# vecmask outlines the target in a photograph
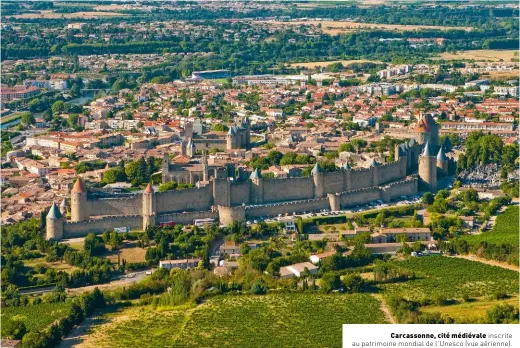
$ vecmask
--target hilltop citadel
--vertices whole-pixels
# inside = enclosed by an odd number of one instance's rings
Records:
[[[47,216],[47,240],[83,236],[90,232],[100,233],[122,226],[134,229],[141,229],[161,223],[171,222],[181,224],[191,224],[194,219],[211,218],[219,221],[222,225],[257,217],[325,209],[334,211],[378,200],[389,202],[397,198],[415,194],[419,191],[437,191],[437,176],[447,176],[451,161],[446,155],[447,147],[438,145],[438,126],[430,115],[426,115],[418,122],[416,139],[396,146],[394,162],[380,164],[373,160],[368,168],[353,169],[347,162],[338,170],[326,173],[316,162],[309,177],[293,177],[282,179],[264,179],[258,168],[250,173],[240,170],[237,176],[232,166],[224,170],[214,169],[210,174],[204,152],[202,160],[203,171],[197,179],[200,183],[199,187],[155,193],[150,183],[142,194],[123,198],[108,197],[100,198],[89,194],[82,179],[78,178],[71,192],[70,203],[70,221],[65,221],[66,203],[59,208],[54,202]],[[250,146],[249,130],[247,120],[239,127],[231,127],[228,137],[232,147]],[[176,178],[166,155],[163,161],[163,182]],[[191,147],[189,139],[187,149]]]

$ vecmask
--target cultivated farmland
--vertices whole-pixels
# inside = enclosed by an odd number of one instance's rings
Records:
[[[304,293],[286,293],[261,296],[221,296],[210,299],[203,304],[193,308],[169,309],[154,309],[150,306],[129,308],[108,317],[108,322],[96,328],[91,336],[83,343],[84,347],[115,347],[128,346],[135,342],[140,342],[141,347],[173,346],[230,347],[294,347],[298,346],[329,347],[341,347],[341,336],[342,324],[355,323],[384,323],[384,315],[377,300],[367,294],[343,295],[310,294]]]
[[[13,307],[6,307],[2,308],[1,319],[2,323],[7,323],[10,319],[22,321],[25,325],[28,331],[36,331],[46,327],[51,324],[56,320],[66,316],[70,307],[70,302],[58,302],[56,303],[44,303],[36,305]],[[6,326],[2,325],[2,329]],[[2,336],[4,336],[4,332],[2,332]]]
[[[394,262],[397,266],[407,269],[416,273],[416,279],[400,283],[388,284],[381,285],[385,292],[397,294],[407,299],[414,300],[430,299],[436,296],[441,296],[447,299],[459,300],[466,295],[473,298],[487,296],[499,292],[504,292],[510,295],[517,295],[519,286],[518,273],[514,271],[501,268],[459,258],[450,258],[442,256],[426,256],[428,257],[410,258],[404,261]]]

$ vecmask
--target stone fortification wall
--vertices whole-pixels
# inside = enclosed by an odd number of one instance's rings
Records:
[[[378,187],[371,187],[369,188],[365,188],[356,190],[346,191],[338,194],[340,197],[340,207],[343,208],[353,207],[354,206],[364,204],[375,201],[381,199],[381,189]]]
[[[199,188],[191,188],[187,189],[166,191],[166,192],[155,193],[157,201],[156,206],[157,214],[172,212],[193,211],[210,210],[213,203],[213,199],[210,185]]]
[[[174,213],[161,214],[157,216],[157,223],[163,223],[172,221],[178,224],[192,224],[195,219],[201,219],[210,218],[215,219],[217,222],[219,217],[218,212],[214,211],[198,211],[196,212]]]
[[[91,199],[87,200],[88,210],[90,216],[115,215],[136,215],[142,213],[142,195],[135,195],[134,197],[128,198],[103,198]]]
[[[263,202],[276,202],[294,200],[311,199],[314,195],[313,182],[311,177],[302,177],[298,178],[276,179],[263,179]]]
[[[345,170],[340,170],[333,172],[325,172],[324,175],[324,182],[323,180],[324,192],[325,194],[330,193],[334,193],[341,192],[347,189],[345,182],[346,172]]]
[[[371,168],[364,168],[358,169],[351,170],[350,190],[354,190],[363,188],[372,187],[373,185],[373,174]]]
[[[243,182],[233,183],[231,186],[231,191],[230,204],[233,205],[249,204],[250,202],[250,197],[251,185],[250,181],[247,181]]]
[[[401,181],[393,182],[382,187],[377,186],[373,187],[355,190],[347,191],[335,194],[329,194],[328,197],[332,210],[339,210],[338,205],[340,209],[352,207],[357,205],[361,205],[375,201],[380,200],[387,202],[393,199],[399,198],[401,196],[409,196],[418,193],[418,178],[414,176]]]
[[[99,219],[80,222],[64,222],[64,238],[72,238],[85,236],[89,233],[102,233],[105,231],[111,231],[115,228],[120,227],[128,227],[131,229],[142,229],[142,216],[138,215],[129,215],[125,216],[107,216]]]
[[[378,184],[386,183],[392,181],[398,180],[404,178],[406,175],[406,161],[404,158],[387,164],[381,164],[378,168]]]
[[[416,194],[418,191],[418,187],[419,181],[417,176],[413,176],[405,180],[400,181],[391,183],[392,184],[387,185],[382,188],[383,192],[383,200],[388,201],[392,199],[398,198],[401,196],[408,196]]]
[[[304,200],[270,204],[255,205],[245,206],[245,216],[249,218],[264,216],[274,216],[279,214],[283,215],[287,213],[310,211],[317,210],[326,209],[330,208],[328,199],[326,197],[320,198]]]
[[[245,210],[245,206],[229,207],[231,206],[224,206],[218,205],[218,212],[220,224],[224,225],[228,225],[233,223],[233,221],[245,221],[246,219]]]

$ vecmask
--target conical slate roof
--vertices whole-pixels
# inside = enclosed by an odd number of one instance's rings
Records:
[[[347,160],[343,165],[342,168],[346,170],[348,170],[352,169],[352,168]]]
[[[63,216],[59,210],[55,202],[54,201],[47,215],[47,218],[50,219],[59,219],[63,217]]]
[[[311,169],[311,174],[314,175],[323,171],[319,164],[320,163],[316,163],[312,170]]]
[[[448,161],[448,159],[446,155],[442,146],[441,146],[437,155],[437,160],[440,161]]]
[[[409,146],[411,147],[415,145],[416,143],[416,142],[415,138],[412,138],[408,143]]]
[[[449,152],[452,151],[452,144],[450,139],[448,138],[450,137],[445,137],[445,138],[442,144],[442,148],[443,148],[445,152]]]
[[[251,179],[258,179],[262,178],[261,172],[258,168],[258,167],[251,173],[250,178]]]
[[[422,156],[429,157],[434,157],[434,155],[431,149],[429,142],[427,141],[424,147],[424,149],[422,155]]]
[[[66,198],[63,198],[62,202],[60,204],[60,208],[66,209],[67,205],[66,200]]]
[[[86,188],[84,183],[81,177],[78,177],[73,187],[72,192],[75,193],[82,193],[86,192]]]

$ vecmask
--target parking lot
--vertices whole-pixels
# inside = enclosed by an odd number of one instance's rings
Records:
[[[315,211],[298,213],[286,214],[284,215],[280,214],[274,217],[261,217],[247,220],[246,224],[250,225],[258,223],[263,221],[267,223],[278,222],[282,220],[286,216],[309,218],[333,216],[347,215],[347,217],[356,213],[367,212],[367,211],[376,210],[393,207],[403,206],[420,203],[421,199],[421,195],[416,195],[407,197],[403,195],[400,200],[392,202],[386,203],[380,200],[375,201],[368,204],[356,206],[351,208],[332,212],[328,209],[324,209],[320,211]]]

